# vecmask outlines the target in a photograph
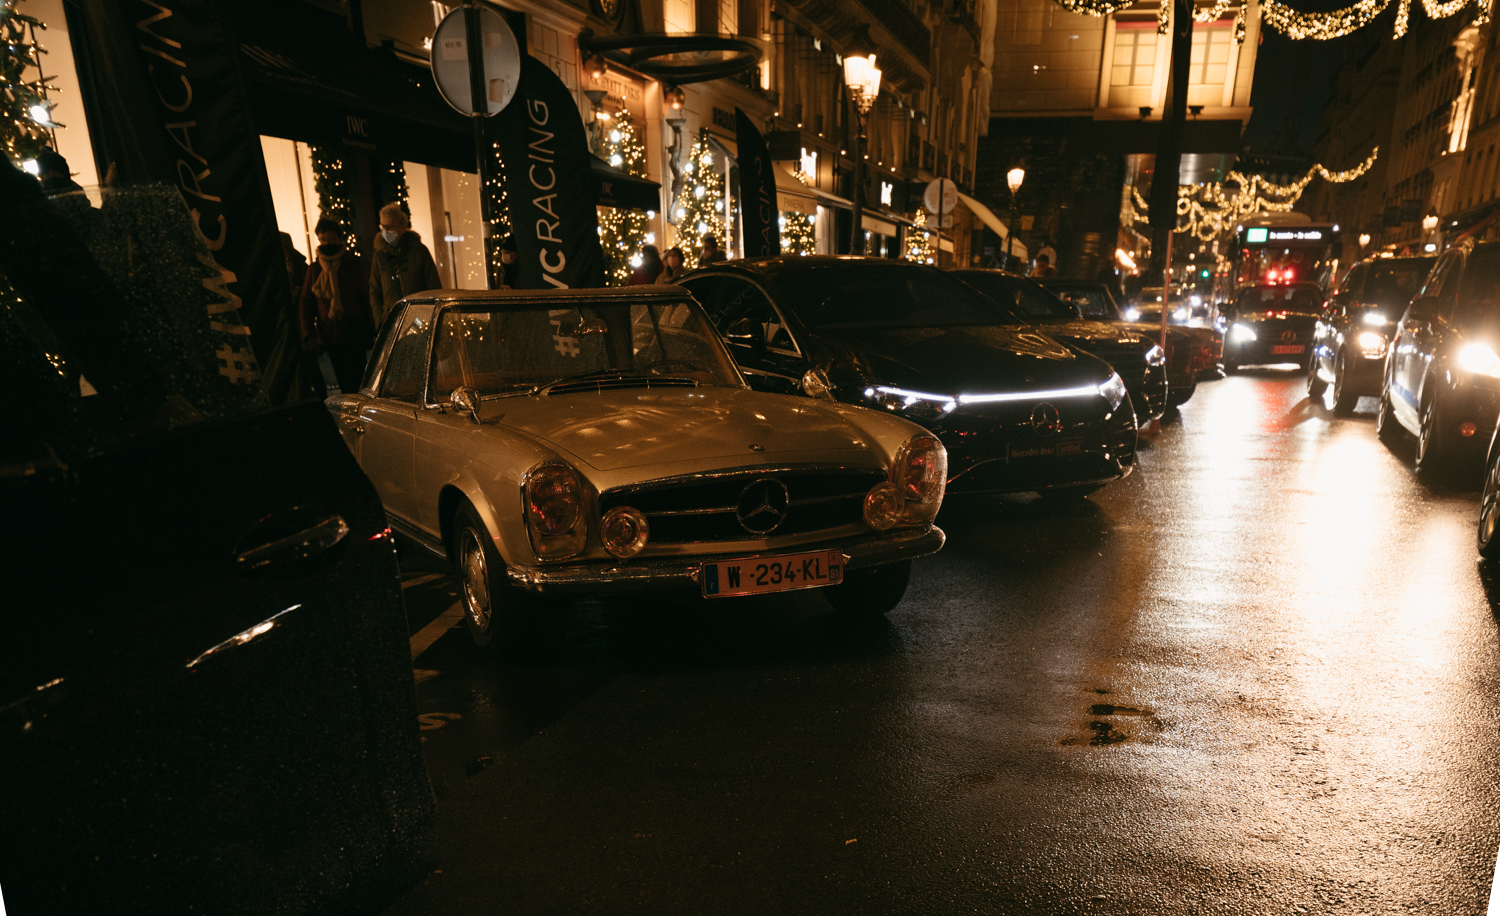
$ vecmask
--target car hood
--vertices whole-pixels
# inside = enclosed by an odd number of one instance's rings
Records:
[[[1144,350],[1150,346],[1141,332],[1134,328],[1123,328],[1115,323],[1081,319],[1072,320],[1037,322],[1034,329],[1054,338],[1085,346],[1110,344],[1121,346],[1140,344]]]
[[[481,414],[485,422],[517,430],[564,451],[601,471],[658,464],[686,463],[708,459],[742,459],[748,464],[796,455],[802,461],[819,452],[827,460],[869,461],[870,444],[863,429],[812,399],[729,388],[644,388],[515,397],[485,402]]]
[[[821,338],[834,352],[834,363],[851,362],[866,380],[938,394],[987,393],[1096,384],[1109,377],[1110,369],[1097,358],[1077,352],[1038,330],[1029,327],[983,326],[975,327],[896,329],[845,329],[819,332]]]
[[[1308,321],[1314,321],[1319,317],[1319,313],[1315,311],[1293,310],[1276,310],[1272,311],[1260,310],[1240,312],[1234,319],[1235,322],[1247,324],[1257,324],[1269,321],[1301,320]]]

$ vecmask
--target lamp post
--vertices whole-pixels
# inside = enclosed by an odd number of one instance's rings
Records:
[[[1013,258],[1013,239],[1016,232],[1017,222],[1017,195],[1025,176],[1024,168],[1017,167],[1010,170],[1007,174],[1007,181],[1011,194],[1010,223],[1008,227],[1005,266],[1010,269]]]
[[[879,94],[882,72],[875,67],[875,54],[864,56],[845,56],[844,61],[844,74],[846,86],[857,111],[858,131],[854,145],[854,188],[852,209],[853,223],[850,252],[859,256],[865,253],[865,243],[862,225],[862,216],[864,193],[864,173],[863,162],[867,116]]]

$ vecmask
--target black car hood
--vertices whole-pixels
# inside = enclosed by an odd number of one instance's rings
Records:
[[[900,329],[840,329],[819,331],[817,335],[830,352],[830,366],[839,377],[853,369],[863,382],[876,382],[939,394],[987,393],[1098,384],[1108,378],[1111,370],[1099,359],[1075,351],[1034,329],[1002,326]]]
[[[1058,340],[1085,346],[1109,344],[1119,346],[1139,345],[1142,350],[1150,349],[1151,342],[1136,328],[1124,329],[1115,323],[1083,319],[1055,321],[1038,321],[1031,328]]]
[[[1288,310],[1252,310],[1238,313],[1234,318],[1235,322],[1247,324],[1257,324],[1269,321],[1301,320],[1313,323],[1319,317],[1319,313],[1314,311]]]

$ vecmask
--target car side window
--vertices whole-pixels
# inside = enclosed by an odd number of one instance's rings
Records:
[[[397,327],[380,383],[380,397],[414,403],[421,397],[427,369],[428,347],[432,332],[432,305],[409,305],[398,322],[389,322]]]
[[[1445,315],[1450,311],[1457,296],[1459,282],[1462,272],[1461,268],[1462,256],[1458,251],[1452,251],[1443,256],[1429,276],[1422,289],[1421,296],[1439,299],[1434,312]]]
[[[735,279],[725,279],[710,311],[716,326],[733,343],[763,345],[771,351],[787,355],[800,355],[784,319],[761,288],[752,283]]]
[[[402,316],[398,312],[383,324],[373,347],[361,384],[361,391],[369,396],[374,394],[380,382],[380,370],[385,362],[384,358],[396,337],[396,328],[401,324]],[[398,303],[395,309],[404,310],[404,303]]]

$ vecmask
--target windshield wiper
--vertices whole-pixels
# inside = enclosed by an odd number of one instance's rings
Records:
[[[605,369],[559,377],[549,382],[533,386],[527,394],[545,393],[557,385],[569,382],[607,379],[633,376],[637,374],[629,370],[615,369]]]

